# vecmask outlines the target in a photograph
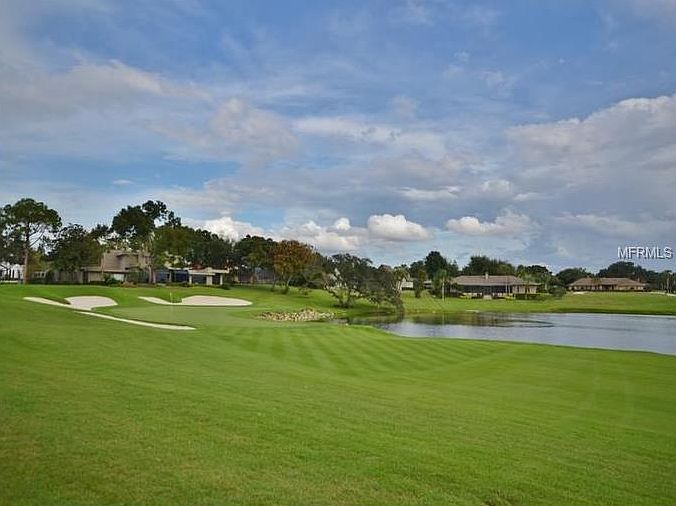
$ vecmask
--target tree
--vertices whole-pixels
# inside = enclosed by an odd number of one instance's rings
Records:
[[[232,241],[224,238],[205,230],[198,229],[191,231],[190,247],[186,258],[189,264],[194,265],[209,266],[222,269],[235,266],[235,262],[234,245]]]
[[[313,249],[309,245],[293,240],[283,240],[275,245],[273,252],[273,268],[284,284],[283,293],[288,293],[290,283],[293,277],[300,275],[312,264],[315,259],[315,254]]]
[[[154,268],[161,268],[167,266],[183,268],[187,266],[189,262],[188,259],[194,240],[195,231],[189,227],[181,225],[180,222],[172,222],[163,224],[155,229],[153,239],[150,243],[151,253]]]
[[[23,256],[23,263],[24,267],[23,278],[24,283],[28,283],[30,279],[29,269],[31,254],[35,248],[44,246],[49,233],[57,233],[61,225],[61,219],[57,211],[50,208],[42,202],[38,202],[30,198],[24,198],[11,205],[3,206],[3,217],[7,236],[12,241],[16,241],[20,246],[14,245],[9,248],[20,248]]]
[[[21,263],[21,245],[18,236],[18,231],[9,224],[4,208],[0,208],[0,268],[8,268],[13,265]]]
[[[567,286],[575,281],[582,278],[592,276],[589,272],[583,268],[579,267],[571,268],[564,269],[560,271],[556,274],[556,277],[560,282],[563,286]]]
[[[410,275],[408,267],[404,264],[394,267],[393,272],[394,277],[397,283],[397,288],[401,292],[403,283]]]
[[[98,241],[95,234],[88,232],[82,225],[70,224],[60,230],[53,242],[50,256],[53,260],[54,267],[58,269],[72,274],[84,267],[100,263],[103,247]]]
[[[385,303],[390,303],[399,310],[403,310],[403,303],[401,299],[401,294],[397,277],[396,270],[386,265],[382,265],[376,269],[371,267],[367,284],[367,299],[379,307]]]
[[[657,285],[659,289],[663,290],[668,293],[673,292],[676,288],[674,273],[670,270],[665,270],[659,273]]]
[[[439,269],[434,275],[432,282],[433,282],[433,291],[434,295],[443,299],[445,296],[445,289],[448,277],[448,273],[446,269]]]
[[[235,249],[235,255],[240,265],[249,269],[251,273],[251,283],[257,282],[255,272],[257,268],[264,268],[269,269],[273,268],[273,250],[276,243],[272,239],[259,236],[253,236],[247,235],[236,244]]]
[[[427,278],[427,272],[423,261],[417,261],[412,263],[409,270],[413,279],[413,285],[414,293],[416,298],[420,298],[423,290],[424,290],[424,285]]]
[[[345,253],[333,255],[327,262],[327,279],[325,289],[338,300],[338,305],[344,308],[348,308],[352,306],[355,300],[362,298],[367,294],[369,270],[371,263],[369,259],[359,257]]]
[[[659,273],[643,268],[643,267],[632,262],[622,261],[618,261],[599,271],[598,276],[601,277],[611,277],[628,278],[649,283],[653,285],[659,285]]]
[[[155,249],[152,244],[157,226],[161,224],[180,226],[180,219],[175,216],[173,212],[168,210],[163,202],[150,200],[141,205],[129,206],[120,210],[117,215],[113,218],[111,228],[117,235],[121,242],[132,249],[138,250],[151,256],[149,270],[150,268],[149,278],[153,283],[153,270]]]
[[[516,271],[513,265],[506,261],[498,259],[493,259],[486,256],[478,255],[470,257],[470,262],[465,267],[462,272],[466,275],[482,275],[486,274],[493,275],[514,275]]]
[[[449,264],[448,260],[444,257],[437,251],[432,251],[425,257],[425,268],[429,279],[432,279],[437,272],[442,269],[448,270]]]
[[[550,284],[552,284],[553,279],[553,275],[546,266],[539,265],[528,265],[530,266],[519,265],[516,270],[516,275],[528,281],[539,283],[539,290],[545,292],[549,291]],[[555,279],[554,284],[557,284]]]

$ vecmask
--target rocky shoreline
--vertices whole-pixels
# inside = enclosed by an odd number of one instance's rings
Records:
[[[291,321],[295,322],[312,321],[321,321],[333,319],[336,314],[329,312],[320,312],[314,309],[309,308],[294,312],[266,312],[261,314],[259,318],[275,321]]]

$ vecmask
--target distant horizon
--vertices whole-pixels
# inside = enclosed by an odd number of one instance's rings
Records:
[[[536,3],[447,0],[426,0],[269,3],[263,1],[144,3],[108,0],[7,1],[0,3],[0,177],[0,205],[30,196],[59,211],[65,223],[106,224],[121,207],[161,199],[189,224],[236,240],[248,234],[300,240],[326,254],[348,252],[390,265],[412,262],[434,249],[464,265],[472,254],[504,259],[516,265],[544,265],[554,272],[573,266],[596,271],[616,261],[621,246],[676,248],[676,3],[651,0],[602,0]],[[676,270],[676,259],[630,260],[652,271]]]
[[[621,256],[620,248],[618,248],[618,258],[598,268],[591,267],[583,264],[571,265],[559,268],[554,268],[541,262],[534,262],[526,264],[515,262],[508,257],[495,256],[478,254],[471,255],[467,262],[463,263],[445,253],[443,250],[430,250],[421,257],[412,259],[406,259],[395,264],[391,264],[376,261],[362,254],[361,257],[366,258],[375,266],[382,265],[388,265],[393,268],[402,265],[409,267],[414,263],[420,261],[425,261],[425,258],[428,254],[437,252],[451,264],[456,264],[461,275],[463,270],[468,267],[471,258],[481,257],[509,264],[516,270],[520,267],[530,267],[537,266],[546,268],[554,275],[568,269],[574,270],[579,269],[585,271],[591,276],[597,276],[604,270],[613,265],[621,263],[631,264],[656,273],[660,273],[672,270],[667,268],[661,269],[652,269],[640,263],[638,258],[629,258],[625,256]],[[658,247],[646,248],[631,246],[623,249],[631,248],[640,250],[653,250],[651,254],[656,252],[660,255],[666,255],[667,258],[656,257],[656,260],[673,260],[673,248],[669,247],[663,248]],[[244,237],[234,238],[221,235],[215,232],[211,232],[222,238],[230,241],[236,245],[240,240],[256,236],[277,242],[287,239],[283,237],[271,237],[264,234],[246,234]],[[108,247],[103,251],[139,251],[127,244],[126,247]],[[357,254],[354,252],[326,252],[313,246],[321,254],[327,257],[337,253],[344,253]],[[98,223],[97,226],[101,226],[110,227],[110,221],[105,223]],[[68,223],[63,222],[63,226],[76,225],[82,225],[74,222]],[[191,228],[200,229],[199,227],[193,227],[187,223],[182,223],[183,225]],[[15,267],[19,264],[11,264],[11,267]],[[182,221],[181,216],[175,216],[180,220]],[[312,245],[309,242],[304,244]],[[112,229],[108,231],[112,234]],[[0,267],[4,266],[0,262]],[[210,267],[220,267],[211,265]],[[49,247],[47,251],[49,254]]]

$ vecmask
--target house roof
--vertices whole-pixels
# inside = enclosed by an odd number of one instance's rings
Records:
[[[526,281],[518,277],[509,275],[503,276],[493,275],[485,276],[478,276],[480,275],[473,276],[459,276],[453,279],[452,283],[464,286],[504,286],[527,285],[535,286],[540,284],[538,283]]]
[[[645,283],[640,282],[627,278],[604,278],[606,277],[599,278],[585,277],[579,279],[568,285],[569,286],[592,286],[596,285],[609,286],[645,286]]]

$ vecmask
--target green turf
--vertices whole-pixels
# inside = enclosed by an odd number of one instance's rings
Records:
[[[137,295],[167,296],[169,289],[32,286],[0,286],[0,504],[14,505],[329,505],[439,504],[444,505],[674,505],[676,499],[676,357],[536,345],[454,340],[405,340],[368,328],[326,323],[274,323],[254,318],[260,311],[331,307],[326,294],[284,296],[261,289],[171,289],[177,296],[204,293],[249,299],[255,304],[244,308],[199,308],[158,306],[138,300]],[[160,330],[89,318],[72,311],[23,301],[25,294],[59,299],[77,294],[112,296],[121,306],[100,311],[119,316],[195,325],[198,330],[186,332]],[[462,304],[487,302],[492,311],[500,301],[455,301]]]
[[[404,301],[409,312],[457,311],[468,310],[507,312],[572,312],[653,314],[676,315],[676,296],[670,296],[659,293],[570,293],[559,299],[543,295],[540,300],[495,299],[491,300],[455,298],[447,298],[443,301],[430,295],[426,292],[417,300],[411,292],[404,292]]]

